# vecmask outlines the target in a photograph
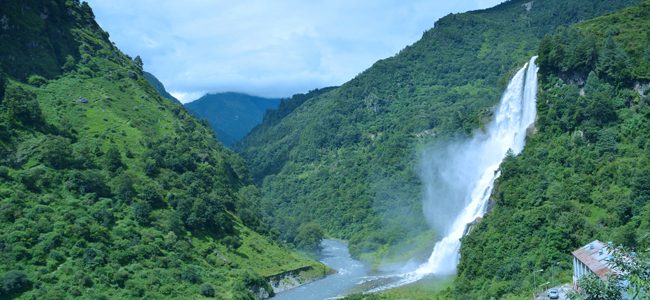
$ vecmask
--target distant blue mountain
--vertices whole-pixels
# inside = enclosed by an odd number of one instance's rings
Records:
[[[217,134],[217,138],[225,145],[229,147],[237,140],[241,139],[244,136],[256,125],[262,122],[265,113],[267,109],[273,109],[277,108],[282,99],[272,99],[253,96],[240,93],[230,92],[225,93],[207,94],[197,100],[185,104],[186,108],[192,112],[196,113],[199,117],[207,119]]]

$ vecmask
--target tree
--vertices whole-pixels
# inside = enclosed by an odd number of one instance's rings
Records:
[[[504,158],[502,162],[499,167],[499,171],[501,172],[501,180],[506,180],[511,177],[516,175],[518,168],[516,158],[513,150],[512,149],[508,149]]]
[[[63,65],[62,69],[64,72],[68,72],[73,71],[76,67],[76,62],[73,56],[69,55],[66,58],[66,63]]]
[[[598,126],[602,126],[612,121],[616,121],[617,117],[616,112],[616,104],[613,98],[611,89],[608,90],[609,84],[605,84],[605,88],[597,91],[587,98],[589,99],[587,109],[589,113],[591,118]]]
[[[164,238],[164,242],[167,247],[171,247],[177,242],[177,238],[176,234],[172,231],[170,231]]]
[[[214,297],[215,293],[215,291],[211,284],[205,283],[200,286],[199,291],[200,294],[206,297]]]
[[[114,172],[122,166],[123,166],[123,164],[121,160],[121,155],[119,151],[116,146],[111,146],[107,151],[104,157],[104,162],[106,169],[110,171],[110,172]]]
[[[140,56],[139,55],[134,58],[134,61],[139,68],[142,69],[143,67],[143,62]]]
[[[588,72],[593,69],[596,64],[598,57],[598,53],[596,45],[596,39],[594,35],[589,35],[582,40],[582,41],[576,48],[575,54],[572,58],[572,68],[581,73],[584,74]]]
[[[21,122],[24,125],[33,125],[41,121],[41,109],[37,100],[34,92],[25,89],[17,84],[13,84],[6,87],[4,103],[6,104],[6,115],[8,120],[15,123]]]
[[[610,81],[619,86],[623,84],[631,78],[630,67],[630,61],[624,50],[615,42],[612,36],[611,36],[604,41],[604,42],[602,51],[599,58],[599,67],[601,74],[605,76],[606,81]]]
[[[41,161],[47,165],[53,168],[58,169],[62,169],[68,166],[71,156],[72,150],[70,146],[70,140],[64,137],[48,135],[47,140],[43,144],[41,152]]]
[[[92,10],[92,9],[86,1],[83,1],[81,5],[81,10],[85,12],[90,19],[95,19],[95,16]]]
[[[598,140],[595,146],[595,148],[599,151],[601,155],[604,153],[609,153],[616,154],[618,146],[615,138],[615,134],[610,130],[605,129],[598,132]]]
[[[126,270],[122,269],[120,269],[115,273],[113,277],[113,281],[121,287],[124,287],[125,284],[128,279],[129,279],[130,275]]]
[[[134,204],[133,209],[134,207],[134,217],[137,222],[141,225],[147,225],[149,222],[149,217],[151,213],[151,207],[148,202],[139,201]]]
[[[570,299],[599,300],[622,300],[623,286],[619,277],[615,276],[609,276],[605,279],[602,279],[595,275],[590,273],[579,279],[577,283],[581,291],[580,293],[574,292],[569,293]]]
[[[130,174],[126,172],[121,173],[115,180],[114,185],[114,193],[121,199],[125,201],[129,200],[134,196],[133,180]]]
[[[322,250],[320,244],[324,236],[324,232],[319,224],[315,222],[310,222],[304,224],[300,226],[298,230],[298,235],[294,239],[294,244],[300,249],[307,251],[314,252]]]
[[[157,185],[153,183],[148,183],[150,184],[145,185],[140,194],[138,195],[140,199],[144,200],[145,201],[151,205],[154,206],[158,205],[162,200],[162,198],[159,193],[159,189]]]
[[[595,72],[591,71],[588,75],[584,89],[586,95],[591,95],[598,90],[599,90],[602,83]]]
[[[638,253],[634,253],[628,248],[620,246],[616,249],[610,248],[613,258],[609,261],[613,267],[619,269],[622,273],[621,279],[629,281],[628,291],[628,295],[632,297],[631,299],[648,299],[650,296],[650,249]],[[642,240],[646,240],[650,238],[650,233],[649,231]]]
[[[18,291],[24,287],[26,287],[30,282],[27,277],[25,273],[21,271],[17,271],[13,270],[15,271],[10,271],[2,275],[2,291],[8,294]]]
[[[143,166],[143,171],[147,176],[152,177],[156,176],[159,172],[158,173],[158,168],[155,160],[148,158],[145,163],[144,168]]]
[[[108,196],[110,193],[106,184],[106,180],[104,175],[100,171],[96,170],[86,170],[82,171],[74,170],[70,172],[70,176],[66,183],[66,188],[69,190],[75,190],[82,195],[89,193],[95,193],[101,197]]]
[[[4,98],[6,86],[6,82],[7,82],[6,76],[2,70],[1,68],[0,71],[0,103],[2,103],[3,98]]]

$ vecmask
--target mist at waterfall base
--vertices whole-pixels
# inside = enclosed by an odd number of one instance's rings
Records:
[[[520,69],[510,81],[494,114],[493,118],[483,131],[477,131],[471,140],[452,143],[424,152],[421,157],[420,175],[424,186],[423,195],[423,211],[430,225],[444,238],[435,244],[432,254],[427,262],[400,274],[368,278],[365,282],[376,282],[383,279],[383,284],[377,284],[367,292],[379,291],[415,282],[427,276],[441,276],[455,273],[459,258],[460,241],[467,224],[484,215],[489,198],[492,192],[494,181],[499,175],[499,166],[509,149],[516,155],[523,150],[527,128],[534,123],[536,114],[537,68],[534,56],[525,66]]]

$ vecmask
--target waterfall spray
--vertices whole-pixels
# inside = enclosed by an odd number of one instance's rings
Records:
[[[452,222],[445,224],[443,233],[445,237],[435,244],[431,257],[414,271],[392,277],[394,281],[390,284],[378,287],[370,291],[382,290],[414,282],[430,274],[450,274],[455,272],[459,259],[460,240],[467,224],[484,215],[489,198],[492,192],[494,181],[500,174],[497,170],[509,148],[516,154],[520,153],[524,148],[526,130],[534,121],[536,114],[537,68],[534,60],[538,57],[533,57],[526,65],[517,72],[508,85],[495,114],[494,118],[486,127],[485,132],[478,132],[473,139],[460,147],[456,146],[448,151],[449,155],[434,168],[424,163],[423,179],[425,186],[423,207],[429,220],[450,213],[446,211],[435,211],[439,207],[448,208],[454,205],[463,207]],[[431,178],[438,178],[440,182],[431,182]]]

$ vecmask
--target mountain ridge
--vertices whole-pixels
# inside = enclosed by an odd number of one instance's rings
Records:
[[[241,93],[231,92],[225,92],[221,93],[209,93],[196,100],[185,104],[187,108],[195,112],[199,116],[208,120],[213,128],[228,135],[223,135],[221,140],[225,145],[230,146],[242,137],[255,126],[262,122],[265,113],[267,109],[276,108],[280,103],[282,99],[275,99],[253,96]]]
[[[145,78],[158,92],[161,96],[171,100],[178,104],[182,104],[179,100],[169,93],[166,90],[164,86],[154,75],[149,72],[144,71],[143,73],[145,77]]]

